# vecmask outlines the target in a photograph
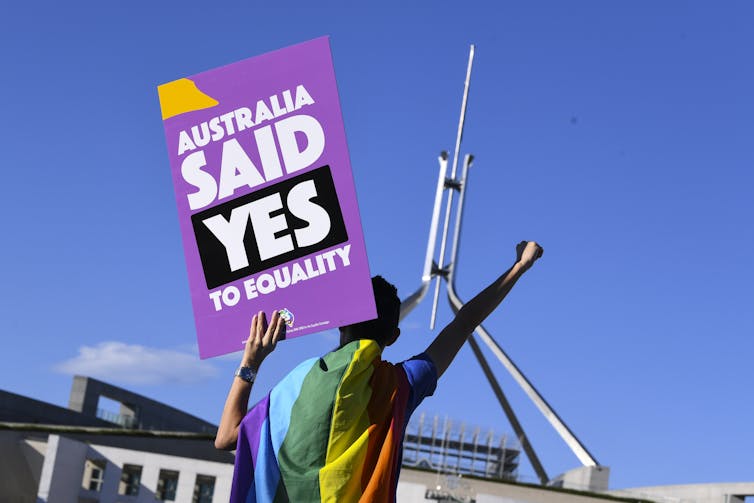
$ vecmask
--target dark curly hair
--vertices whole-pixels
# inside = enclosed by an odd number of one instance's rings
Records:
[[[379,275],[372,278],[372,284],[378,318],[342,327],[341,328],[341,346],[358,339],[369,339],[374,340],[383,347],[392,342],[398,325],[400,312],[400,300],[397,294],[397,288]]]

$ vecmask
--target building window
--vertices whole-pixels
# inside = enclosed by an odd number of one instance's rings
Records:
[[[211,503],[213,497],[215,482],[215,477],[203,475],[197,475],[193,495],[192,503]]]
[[[178,482],[179,472],[170,470],[164,470],[160,470],[156,494],[156,499],[163,501],[175,501],[175,496]]]
[[[98,460],[86,459],[85,464],[82,485],[83,489],[100,492],[101,490],[104,479],[105,464],[105,460]]]
[[[138,495],[139,491],[142,466],[125,464],[122,469],[118,493],[121,495],[129,495],[134,496]]]

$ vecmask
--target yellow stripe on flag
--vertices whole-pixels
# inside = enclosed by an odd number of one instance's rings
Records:
[[[363,465],[367,454],[370,420],[367,408],[372,392],[370,385],[370,379],[374,370],[372,363],[381,351],[379,346],[375,341],[361,340],[352,360],[341,381],[334,404],[330,436],[326,456],[326,463],[319,473],[321,501],[355,501],[361,494],[361,482]]]

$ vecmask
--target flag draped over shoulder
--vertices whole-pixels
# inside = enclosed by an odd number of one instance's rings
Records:
[[[268,395],[251,409],[240,425],[231,502],[382,501],[393,501],[401,456],[401,439],[406,419],[410,388],[404,367],[382,361],[380,345],[370,340],[358,340],[320,358],[305,361],[284,378]]]

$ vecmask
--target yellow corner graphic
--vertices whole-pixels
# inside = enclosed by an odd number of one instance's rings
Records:
[[[219,105],[218,101],[200,91],[191,79],[183,78],[158,86],[158,92],[162,113],[163,120],[188,112],[210,108]]]

